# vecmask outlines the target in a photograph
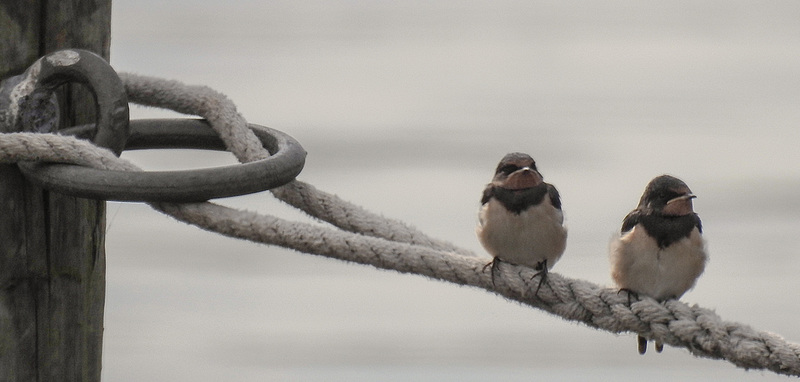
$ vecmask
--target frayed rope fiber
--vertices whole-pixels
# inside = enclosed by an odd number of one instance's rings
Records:
[[[213,203],[149,203],[152,207],[181,221],[228,236],[401,272],[423,275],[434,279],[481,288],[569,320],[613,333],[634,332],[668,345],[685,348],[696,356],[726,360],[744,369],[767,369],[779,374],[800,376],[800,346],[771,333],[756,330],[746,325],[725,321],[711,310],[674,300],[661,303],[649,298],[632,298],[625,293],[581,280],[567,278],[552,272],[538,293],[534,293],[539,281],[534,269],[502,263],[498,267],[494,285],[486,264],[488,260],[447,242],[435,239],[402,222],[381,216],[296,180],[271,191],[277,198],[330,225],[326,226],[286,220],[278,217],[234,209]],[[179,82],[123,73],[122,78],[131,102],[169,109],[206,118],[238,159],[243,162],[261,159],[269,155],[249,129],[233,103],[223,95],[205,86],[187,86]],[[0,162],[39,161],[71,163],[105,169],[139,171],[137,167],[90,143],[70,137],[49,134],[9,133],[0,135]]]

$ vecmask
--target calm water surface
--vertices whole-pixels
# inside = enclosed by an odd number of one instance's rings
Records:
[[[682,300],[715,309],[724,319],[746,323],[800,342],[800,308],[797,245],[800,240],[800,128],[800,3],[728,1],[662,2],[405,2],[393,5],[381,2],[138,2],[115,2],[112,26],[112,63],[116,69],[211,86],[229,96],[249,121],[281,129],[297,138],[310,153],[301,179],[384,215],[406,221],[435,236],[483,254],[474,234],[479,197],[499,157],[512,150],[532,153],[546,179],[561,190],[569,231],[568,250],[553,271],[610,286],[606,245],[651,178],[666,172],[683,178],[699,197],[694,205],[703,220],[711,261],[696,287]],[[740,370],[724,362],[693,358],[687,351],[667,347],[662,354],[637,355],[634,335],[613,335],[571,323],[481,291],[216,236],[175,221],[138,204],[109,203],[108,280],[103,374],[106,380],[195,381],[239,380],[385,381],[582,380],[785,380],[768,372]],[[200,167],[232,163],[234,158],[221,153],[190,152],[128,152],[124,156],[149,169]],[[308,219],[264,194],[224,200],[224,204],[295,219]],[[138,107],[134,118],[174,115]]]

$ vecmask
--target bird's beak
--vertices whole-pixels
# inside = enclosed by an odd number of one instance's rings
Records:
[[[512,190],[519,190],[538,186],[543,182],[543,178],[539,172],[529,167],[525,167],[518,170],[508,176],[500,187]]]
[[[674,198],[669,200],[666,204],[668,205],[674,202],[688,200],[696,198],[697,196],[693,194],[689,193]]]

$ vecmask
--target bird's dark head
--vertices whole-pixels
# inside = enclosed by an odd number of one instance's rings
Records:
[[[492,181],[493,185],[506,189],[513,190],[518,190],[530,188],[538,186],[543,183],[543,177],[537,170],[535,162],[531,156],[523,153],[508,153],[499,163]]]
[[[639,209],[650,209],[660,212],[665,215],[672,216],[682,216],[694,213],[693,208],[692,200],[696,197],[685,183],[679,179],[668,175],[661,175],[651,180],[648,184],[640,200],[639,205]]]

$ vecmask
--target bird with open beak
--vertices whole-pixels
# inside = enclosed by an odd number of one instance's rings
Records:
[[[537,289],[536,294],[546,280],[547,272],[558,260],[565,250],[567,231],[563,224],[564,220],[559,193],[553,185],[544,182],[533,158],[523,153],[509,153],[499,162],[492,180],[484,189],[479,214],[479,225],[476,230],[479,240],[493,259],[487,266],[491,266],[491,275],[493,284],[496,268],[500,261],[530,267],[538,271],[537,275],[541,276]]]
[[[643,295],[661,301],[680,298],[684,293],[693,287],[704,270],[707,258],[700,217],[694,212],[692,200],[696,197],[682,180],[668,175],[663,175],[652,179],[646,187],[637,207],[624,218],[620,236],[612,240],[609,253],[612,278],[619,288],[634,296]],[[647,338],[638,335],[638,352],[644,354],[647,348]],[[663,348],[662,343],[656,342],[656,349],[659,353]]]

